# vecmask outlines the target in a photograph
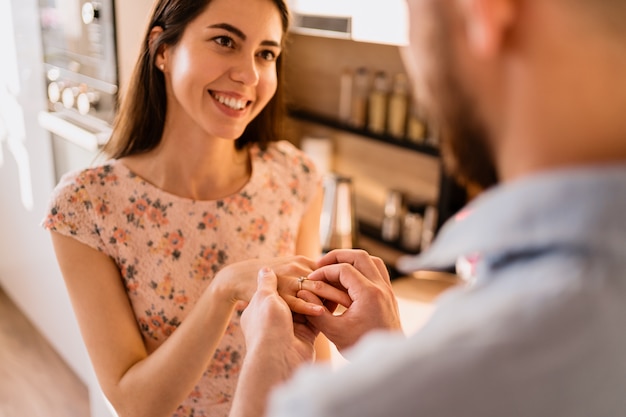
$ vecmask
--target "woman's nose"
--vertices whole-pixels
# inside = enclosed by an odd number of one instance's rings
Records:
[[[255,56],[250,57],[246,56],[242,56],[240,60],[231,69],[230,74],[231,78],[235,81],[240,82],[246,85],[256,85],[259,80],[259,72],[255,60]]]

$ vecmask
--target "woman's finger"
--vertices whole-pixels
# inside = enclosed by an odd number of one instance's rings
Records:
[[[283,298],[293,313],[306,315],[307,316],[317,316],[324,313],[326,310],[322,303],[310,302],[306,301],[303,299],[293,296],[289,295],[287,296],[283,296]]]
[[[334,313],[338,307],[338,303],[328,300],[323,300],[319,298],[314,294],[305,290],[303,290],[298,293],[298,298],[300,298],[307,302],[325,306],[325,312]]]
[[[347,292],[341,290],[323,281],[318,281],[307,279],[301,281],[301,288],[298,290],[306,290],[316,295],[317,297],[334,302],[347,308],[352,304],[352,300]]]
[[[317,268],[316,262],[306,257],[301,256],[297,256],[292,258],[284,259],[279,258],[274,261],[275,265],[272,265],[278,276],[285,275],[306,275],[313,270]]]

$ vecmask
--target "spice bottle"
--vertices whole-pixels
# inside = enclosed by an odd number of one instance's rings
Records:
[[[364,129],[366,125],[367,110],[369,89],[370,89],[370,74],[366,67],[359,67],[354,74],[353,82],[350,124],[355,128]]]
[[[425,124],[423,122],[415,105],[414,104],[411,108],[408,119],[407,128],[407,132],[406,136],[409,141],[415,143],[419,144],[424,143],[426,130]]]
[[[345,68],[342,72],[340,79],[338,117],[340,122],[348,124],[350,121],[352,113],[353,82],[354,76],[353,71],[349,68]]]
[[[420,206],[413,204],[407,206],[407,211],[403,218],[402,235],[402,245],[404,249],[415,254],[419,251],[421,244],[423,229],[424,212],[425,206]]]
[[[384,207],[384,215],[382,224],[381,235],[382,241],[392,242],[396,241],[400,236],[402,207],[403,202],[402,199],[402,194],[398,191],[390,190],[387,195]]]
[[[385,132],[387,111],[388,93],[388,78],[385,72],[380,71],[375,74],[373,85],[373,88],[369,96],[369,110],[368,127],[371,132],[379,134],[383,134]]]
[[[389,99],[389,107],[388,116],[387,131],[390,135],[399,138],[405,137],[408,107],[408,81],[406,76],[402,73],[397,73],[394,78],[394,82],[393,91]]]

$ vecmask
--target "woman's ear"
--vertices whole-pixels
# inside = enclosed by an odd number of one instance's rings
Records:
[[[161,44],[156,52],[155,61],[155,66],[162,71],[164,71],[166,67],[166,55],[165,50],[166,52],[167,46]],[[151,29],[149,37],[149,45],[151,50],[153,44],[156,40],[163,32],[163,28],[160,26],[156,26]]]
[[[504,44],[508,34],[515,22],[517,16],[518,4],[518,0],[460,0],[461,12],[465,21],[467,42],[469,48],[476,54],[485,58],[492,57],[499,53]]]

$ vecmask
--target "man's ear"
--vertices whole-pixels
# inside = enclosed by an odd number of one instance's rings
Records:
[[[157,52],[155,58],[155,66],[159,68],[163,71],[166,65],[166,54],[165,52],[167,48],[166,45],[162,45]],[[159,26],[156,26],[151,29],[149,37],[149,42],[151,48],[153,43],[163,32],[163,28]]]
[[[485,58],[492,57],[499,52],[503,45],[507,36],[517,17],[518,7],[519,0],[457,0],[461,10],[465,23],[468,47],[477,55]]]

